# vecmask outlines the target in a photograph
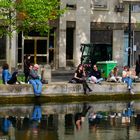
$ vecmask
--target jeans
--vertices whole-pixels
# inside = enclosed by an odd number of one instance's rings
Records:
[[[42,84],[40,80],[38,79],[33,79],[35,80],[32,79],[28,81],[30,82],[28,83],[32,84],[35,95],[39,96],[41,94],[42,90]]]
[[[90,81],[95,83],[99,83],[104,80],[102,79],[104,78],[100,78],[98,79],[94,76],[92,76],[88,78],[89,80]]]
[[[96,83],[101,83],[99,82],[103,81],[103,78],[98,78],[100,79],[97,79]]]
[[[126,83],[127,83],[127,87],[130,88],[128,87],[132,88],[132,79],[129,77],[124,77],[126,78],[122,78],[122,81]]]
[[[42,113],[41,106],[37,105],[35,105],[33,111],[32,116],[32,120],[39,121],[40,121],[42,117]]]
[[[82,83],[84,92],[85,95],[87,91],[87,89],[90,91],[92,91],[88,85],[86,81],[87,80],[82,80],[74,78],[71,80],[73,80],[77,83]]]
[[[9,84],[16,84],[14,83],[18,82],[17,77],[17,73],[19,72],[16,71],[14,72],[13,73],[11,79],[8,81],[6,82]]]

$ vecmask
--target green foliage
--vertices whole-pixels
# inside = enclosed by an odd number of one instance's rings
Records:
[[[21,74],[17,76],[17,80],[21,82],[25,82],[25,78],[24,74]]]
[[[7,33],[6,34],[13,32],[15,30],[19,32],[19,31],[23,31],[27,33],[32,30],[34,30],[41,33],[42,34],[48,32],[48,31],[51,27],[50,26],[50,21],[52,21],[56,19],[60,16],[65,12],[65,9],[60,9],[61,4],[60,3],[58,0],[16,0],[16,2],[13,2],[13,0],[0,0],[0,19],[5,19],[0,24],[5,28],[1,28],[0,31],[0,36],[3,32],[3,34]]]

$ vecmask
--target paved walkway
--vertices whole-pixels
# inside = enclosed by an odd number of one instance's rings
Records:
[[[74,75],[75,70],[74,69],[72,70],[58,70],[52,71],[52,77],[51,82],[68,82],[70,79],[71,81],[71,79]]]

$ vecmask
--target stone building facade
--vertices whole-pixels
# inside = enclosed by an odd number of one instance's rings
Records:
[[[9,43],[9,38],[5,36],[0,39],[0,54],[0,64],[6,61],[10,64],[11,67],[16,67],[18,63],[19,65],[23,66],[23,61],[25,54],[31,54],[33,63],[45,64],[49,64],[54,69],[65,68],[70,67],[76,67],[80,62],[81,53],[80,48],[80,43],[93,43],[98,49],[96,50],[98,57],[104,57],[104,60],[113,60],[117,61],[119,66],[127,65],[128,61],[129,39],[131,40],[130,50],[131,66],[133,66],[136,60],[140,58],[140,31],[139,27],[140,19],[140,0],[110,0],[112,1],[104,0],[61,0],[62,7],[67,7],[66,13],[57,20],[50,24],[54,27],[46,37],[41,37],[35,33],[30,33],[27,39],[23,33],[19,33],[13,32],[12,40]],[[131,11],[131,34],[130,31],[129,22],[130,12]],[[130,8],[130,2],[131,4],[131,10]]]

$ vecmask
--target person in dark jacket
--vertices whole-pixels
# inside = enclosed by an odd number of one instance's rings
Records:
[[[3,84],[15,84],[16,82],[21,83],[17,80],[17,76],[18,72],[19,71],[15,70],[12,75],[9,71],[9,66],[6,62],[3,66],[2,75]]]
[[[24,63],[24,71],[25,79],[25,83],[28,83],[29,78],[28,80],[29,76],[30,70],[29,68],[31,64],[30,61],[31,56],[28,54],[25,56]]]
[[[104,80],[103,79],[101,76],[101,73],[98,69],[96,65],[93,65],[93,69],[91,71],[89,75],[89,79],[91,83],[99,83]]]
[[[86,81],[86,74],[84,68],[82,64],[81,64],[79,65],[78,65],[77,69],[74,74],[74,78],[71,78],[73,79],[69,82],[72,83],[70,82],[75,83],[82,83],[83,85],[84,94],[87,94],[87,89],[90,93],[92,90],[88,85]]]
[[[32,84],[34,91],[34,92],[36,96],[40,96],[40,95],[42,91],[42,84],[41,79],[38,74],[39,65],[37,64],[36,64],[30,69],[29,78],[29,83]]]

